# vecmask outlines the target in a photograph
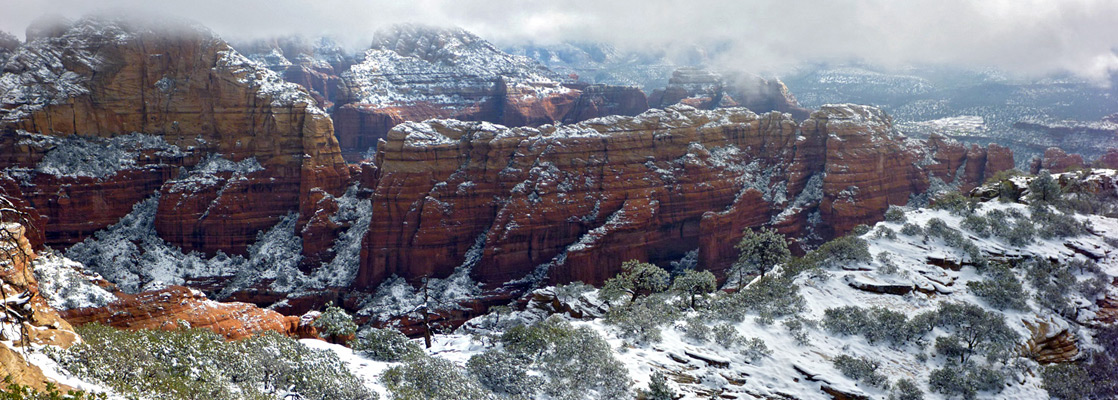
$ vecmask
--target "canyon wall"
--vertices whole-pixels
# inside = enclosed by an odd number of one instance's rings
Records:
[[[209,31],[189,27],[86,18],[68,25],[30,28],[29,42],[8,57],[0,83],[4,93],[0,114],[5,164],[24,198],[50,222],[44,227],[47,245],[69,246],[119,219],[138,201],[158,191],[164,195],[156,225],[161,237],[187,250],[239,252],[255,240],[256,233],[275,224],[286,213],[311,207],[302,203],[315,188],[338,194],[349,179],[349,169],[341,158],[330,117],[318,107],[306,91],[246,59]],[[235,163],[250,159],[257,168],[231,182],[229,173],[203,183],[180,180],[180,168],[193,168],[205,158],[218,155]],[[108,165],[97,164],[93,158],[107,158]],[[97,154],[109,146],[115,153]]]
[[[410,279],[448,276],[456,267],[471,267],[475,279],[493,286],[544,271],[551,282],[581,281],[598,284],[617,272],[623,260],[634,259],[665,263],[697,249],[704,267],[721,273],[738,255],[732,247],[745,227],[772,225],[807,245],[847,233],[856,225],[879,219],[890,204],[900,205],[926,190],[932,177],[962,186],[975,185],[999,167],[987,169],[989,150],[940,141],[943,151],[897,134],[886,114],[872,107],[848,105],[826,106],[799,124],[788,114],[773,112],[759,115],[742,108],[702,110],[680,105],[628,117],[617,116],[590,120],[572,125],[512,128],[487,123],[438,120],[400,125],[378,146],[373,204],[375,218],[367,236],[367,254],[355,286],[369,287],[394,274]],[[971,174],[958,173],[972,163],[983,165]]]

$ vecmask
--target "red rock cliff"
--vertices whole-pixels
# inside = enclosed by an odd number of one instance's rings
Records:
[[[254,239],[257,231],[274,225],[282,215],[301,208],[305,194],[317,187],[338,194],[349,177],[333,134],[332,121],[303,89],[285,82],[274,73],[249,62],[212,33],[203,30],[135,24],[112,20],[84,19],[67,26],[33,30],[40,33],[12,55],[0,83],[6,92],[0,124],[11,135],[39,134],[54,137],[78,136],[93,141],[97,146],[136,131],[161,141],[163,156],[144,155],[142,146],[125,149],[133,152],[114,169],[98,174],[43,169],[42,156],[60,145],[54,140],[8,139],[4,152],[11,165],[25,169],[21,195],[49,219],[45,232],[49,244],[70,244],[126,214],[135,202],[159,190],[164,194],[156,224],[161,237],[188,250],[240,252]],[[213,191],[173,192],[179,167],[192,167],[209,153],[236,161],[254,159],[262,170],[241,181],[218,184],[219,196]]]
[[[599,283],[616,273],[622,261],[634,258],[662,263],[697,248],[705,265],[718,272],[737,256],[732,247],[744,227],[772,224],[797,237],[813,235],[818,240],[846,233],[856,225],[879,219],[889,204],[901,204],[927,188],[930,174],[922,160],[936,157],[935,150],[898,135],[883,112],[868,106],[826,106],[799,125],[787,114],[771,113],[760,115],[738,108],[704,111],[685,106],[649,111],[636,117],[608,117],[560,127],[508,128],[494,124],[443,120],[404,124],[391,131],[376,153],[376,187],[373,194],[374,219],[367,238],[367,251],[356,285],[367,288],[394,274],[409,278],[448,276],[458,266],[471,267],[475,278],[492,285],[524,277],[534,271],[547,271],[551,282],[581,281]],[[965,150],[951,157],[967,157]]]

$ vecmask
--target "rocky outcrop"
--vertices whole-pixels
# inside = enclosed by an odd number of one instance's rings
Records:
[[[62,316],[71,323],[79,325],[95,322],[122,329],[156,329],[171,330],[178,329],[183,321],[191,327],[208,329],[229,339],[240,339],[265,331],[272,331],[295,337],[313,337],[314,332],[302,323],[299,316],[286,316],[274,311],[259,308],[252,304],[232,302],[218,302],[207,299],[205,295],[195,290],[179,286],[172,286],[164,289],[133,295],[118,293],[119,300],[103,307],[74,309],[62,312]]]
[[[641,90],[635,87],[598,84],[568,84],[564,85],[581,92],[571,110],[563,118],[562,123],[575,123],[593,118],[616,115],[634,116],[649,109],[647,97]]]
[[[751,74],[733,74],[725,75],[693,67],[686,67],[675,70],[668,84],[663,90],[654,90],[648,101],[651,106],[660,108],[680,103],[703,109],[711,109],[721,107],[744,107],[757,112],[777,111],[791,113],[798,122],[807,118],[810,111],[802,108],[783,82],[775,78],[767,79]]]
[[[63,319],[39,294],[39,285],[31,270],[31,262],[37,257],[26,235],[27,227],[10,221],[19,221],[20,213],[4,210],[2,214],[6,222],[0,224],[0,257],[5,267],[0,269],[0,286],[3,297],[0,301],[0,306],[5,309],[0,320],[0,339],[10,341],[12,345],[0,346],[0,374],[11,378],[13,382],[42,390],[49,380],[38,367],[24,360],[22,348],[27,345],[51,345],[67,347],[78,341],[78,337],[69,323]],[[6,209],[12,205],[9,199],[2,198]]]
[[[331,110],[339,97],[343,96],[346,87],[339,76],[357,61],[331,38],[325,37],[314,40],[301,36],[285,36],[246,43],[237,43],[233,46],[250,59],[280,74],[287,82],[296,83],[308,90],[320,108]]]
[[[1027,341],[1020,348],[1021,354],[1042,364],[1062,363],[1069,362],[1077,358],[1079,352],[1076,335],[1070,332],[1067,327],[1054,324],[1050,321],[1036,321],[1022,321],[1031,334]]]
[[[1118,148],[1110,148],[1104,155],[1100,156],[1097,162],[1098,166],[1105,168],[1114,169],[1118,169]]]
[[[829,238],[881,217],[889,204],[905,204],[910,196],[926,189],[931,175],[922,160],[936,158],[936,151],[896,134],[887,115],[869,106],[826,106],[801,124],[785,113],[755,114],[740,107],[702,111],[685,105],[649,111],[638,116],[601,118],[570,125],[515,129],[486,123],[441,120],[404,124],[392,130],[376,152],[376,186],[372,195],[375,218],[367,236],[367,254],[355,285],[370,288],[393,274],[410,279],[447,276],[457,268],[471,268],[474,278],[491,285],[517,280],[535,272],[546,272],[550,281],[599,283],[616,273],[622,261],[630,259],[666,262],[698,248],[702,264],[718,273],[737,257],[733,244],[743,228],[772,224],[793,237]],[[966,150],[952,155],[966,159]]]
[[[0,65],[2,65],[13,52],[20,46],[20,40],[8,32],[0,31]]]
[[[142,23],[100,19],[83,19],[69,25],[33,29],[40,33],[10,56],[1,79],[0,124],[7,131],[4,150],[10,171],[19,171],[20,195],[49,220],[45,228],[48,244],[67,245],[124,216],[136,201],[158,191],[164,194],[156,225],[160,235],[187,250],[242,252],[260,230],[273,226],[284,214],[307,207],[299,202],[315,187],[337,195],[350,177],[334,138],[332,121],[305,91],[240,55],[210,32],[157,22]],[[262,170],[234,182],[182,190],[187,182],[177,179],[180,167],[190,169],[214,153],[236,162],[251,160]],[[161,145],[147,149],[142,142],[107,155],[111,166],[88,173],[88,164],[50,169],[51,152],[72,152],[53,157],[60,160],[97,150],[135,132]],[[88,146],[75,148],[54,138],[71,136],[83,138]]]
[[[1051,147],[1046,149],[1042,157],[1034,159],[1032,163],[1031,168],[1033,174],[1039,173],[1042,170],[1047,170],[1051,173],[1061,173],[1074,168],[1081,168],[1085,165],[1083,157],[1078,154],[1069,154],[1057,147]]]
[[[938,178],[946,184],[956,184],[961,192],[968,192],[984,182],[984,177],[990,177],[998,172],[1014,168],[1013,152],[1007,148],[991,143],[985,148],[972,144],[969,148],[956,141],[933,133],[926,142],[932,155],[932,160],[925,168],[933,178]]]

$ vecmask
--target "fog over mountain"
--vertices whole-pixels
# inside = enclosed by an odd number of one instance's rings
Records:
[[[6,11],[0,18],[0,29],[21,36],[29,21],[51,12],[72,19],[92,12],[130,10],[138,15],[167,14],[197,20],[232,41],[288,34],[335,35],[355,48],[366,43],[376,29],[402,22],[461,26],[501,45],[546,44],[568,41],[606,42],[624,49],[653,49],[685,53],[700,46],[715,63],[750,71],[779,73],[806,62],[858,62],[886,66],[941,64],[979,68],[994,68],[1030,75],[1067,71],[1105,85],[1118,70],[1118,0],[1002,0],[980,1],[956,0],[918,0],[899,2],[884,0],[837,0],[833,1],[767,0],[734,2],[703,0],[685,2],[661,0],[594,2],[574,0],[536,1],[506,0],[470,1],[451,0],[385,1],[342,1],[256,0],[231,2],[212,0],[161,2],[119,0],[94,3],[80,0],[23,1],[2,0],[0,4]]]

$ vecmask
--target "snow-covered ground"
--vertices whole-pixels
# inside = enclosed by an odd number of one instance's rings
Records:
[[[848,378],[833,365],[837,356],[865,357],[879,363],[876,371],[895,383],[901,377],[915,381],[927,400],[949,398],[928,388],[929,374],[948,364],[945,356],[936,354],[930,340],[948,333],[942,326],[925,335],[924,345],[872,343],[860,335],[845,335],[829,332],[820,324],[825,310],[844,306],[881,307],[911,316],[938,309],[940,303],[971,304],[1001,316],[1022,344],[1034,334],[1026,324],[1047,323],[1054,331],[1038,333],[1050,337],[1067,328],[1083,349],[1091,346],[1086,327],[1094,316],[1094,299],[1077,299],[1075,293],[1067,293],[1067,298],[1078,302],[1077,320],[1070,320],[1043,307],[1033,296],[1036,292],[1019,269],[1029,310],[997,310],[969,288],[966,283],[985,280],[988,276],[975,269],[965,249],[949,246],[941,237],[899,233],[905,223],[927,228],[936,219],[957,230],[991,260],[1027,259],[1086,260],[1085,252],[1101,258],[1096,262],[1107,277],[1118,276],[1118,251],[1106,239],[1118,237],[1118,219],[1090,216],[1090,233],[1074,237],[1045,239],[1037,235],[1031,243],[1017,247],[994,235],[984,236],[963,228],[963,217],[949,211],[929,208],[905,211],[905,222],[880,222],[862,236],[874,261],[849,263],[822,273],[802,273],[794,282],[805,302],[799,321],[806,324],[798,335],[787,324],[798,317],[779,317],[769,322],[751,315],[731,326],[743,338],[759,338],[772,353],[755,360],[739,348],[727,348],[712,341],[698,341],[685,334],[686,318],[699,315],[693,311],[661,329],[662,341],[650,344],[634,344],[602,319],[568,319],[576,326],[587,326],[603,336],[627,371],[634,390],[647,388],[653,374],[660,371],[669,377],[668,384],[686,398],[706,398],[715,394],[731,398],[763,398],[832,399],[822,387],[870,398],[888,398],[889,391]],[[456,335],[436,335],[429,353],[464,367],[469,358],[493,346],[491,340],[479,338],[500,332],[479,329],[487,315],[470,322]],[[1012,367],[1005,365],[1006,382],[1001,392],[979,392],[978,398],[1049,398],[1040,376],[1041,364],[1019,357]],[[343,347],[304,342],[335,351],[379,392],[385,394],[376,379],[389,365],[363,359]],[[979,204],[974,215],[1018,214],[1029,220],[1029,206],[1016,203],[1002,203],[995,200]],[[528,322],[541,320],[546,313],[531,309],[508,316]],[[864,289],[875,286],[910,287],[906,294],[881,294]],[[956,270],[931,264],[939,262],[964,265]],[[581,298],[594,304],[595,292],[588,292]],[[1091,277],[1080,272],[1077,277],[1081,282]],[[897,233],[892,237],[882,233],[887,228]],[[1089,218],[1078,214],[1079,221]]]
[[[966,217],[982,217],[1011,225],[1038,220],[1030,205],[993,200],[980,203],[971,211],[928,208],[911,209],[874,225],[857,238],[865,242],[869,257],[859,261],[825,263],[823,269],[800,272],[792,282],[803,302],[800,312],[765,318],[750,310],[743,319],[712,316],[712,312],[684,311],[659,328],[660,341],[638,342],[601,316],[608,307],[593,289],[545,288],[536,291],[582,312],[582,319],[558,313],[576,327],[587,327],[601,335],[624,368],[634,392],[648,387],[654,373],[668,376],[668,385],[685,398],[767,398],[832,399],[826,390],[871,398],[888,398],[890,390],[852,379],[835,367],[835,360],[844,355],[876,361],[875,371],[894,385],[902,378],[914,381],[928,399],[949,399],[927,385],[933,371],[953,365],[930,344],[952,332],[950,328],[935,327],[915,341],[899,343],[872,342],[861,334],[842,334],[829,331],[822,322],[827,310],[846,306],[879,307],[904,314],[908,318],[939,309],[942,304],[969,304],[1000,318],[1017,337],[1014,347],[1037,335],[1049,338],[1062,334],[1072,337],[1082,351],[1092,347],[1091,328],[1098,306],[1075,288],[1060,294],[1073,305],[1074,317],[1066,317],[1042,304],[1023,267],[1012,269],[1022,284],[1024,307],[999,309],[967,284],[991,279],[990,267],[980,271],[975,265],[976,257],[997,261],[1036,259],[1051,260],[1064,264],[1093,258],[1108,282],[1118,275],[1118,219],[1095,215],[1073,215],[1077,221],[1090,223],[1085,232],[1076,236],[1045,238],[1045,224],[1035,223],[1036,232],[1029,241],[1015,244],[999,234],[982,234]],[[453,334],[434,335],[434,345],[426,353],[449,361],[464,371],[468,360],[498,346],[496,336],[518,322],[536,323],[552,313],[532,302],[526,310],[490,314],[473,319]],[[1007,376],[1000,391],[979,391],[978,398],[1048,398],[1041,377],[1042,366],[1031,359],[1013,356],[1008,363],[990,362]],[[385,398],[392,398],[381,378],[386,371],[400,363],[373,361],[345,347],[316,340],[300,340],[307,347],[333,351],[365,385]],[[64,281],[87,277],[57,272],[75,269],[76,263],[57,256],[49,256],[35,265],[61,278],[44,283],[45,297],[61,304],[85,304],[100,298],[96,289],[87,287],[57,298],[58,288],[75,286]],[[102,391],[101,387],[70,377],[38,350],[30,358],[53,378],[79,388]],[[1100,170],[1083,182],[1113,182],[1118,171]],[[1072,274],[1079,284],[1094,278],[1094,272],[1080,270]],[[945,235],[933,233],[935,225],[941,231],[956,232],[961,239],[947,240]],[[705,326],[708,339],[695,338],[696,324]],[[1017,187],[1027,186],[1027,178],[1012,178]],[[730,333],[741,338],[736,343],[724,344]],[[1051,326],[1048,331],[1033,331],[1030,326]],[[1101,191],[1118,189],[1098,184]]]

